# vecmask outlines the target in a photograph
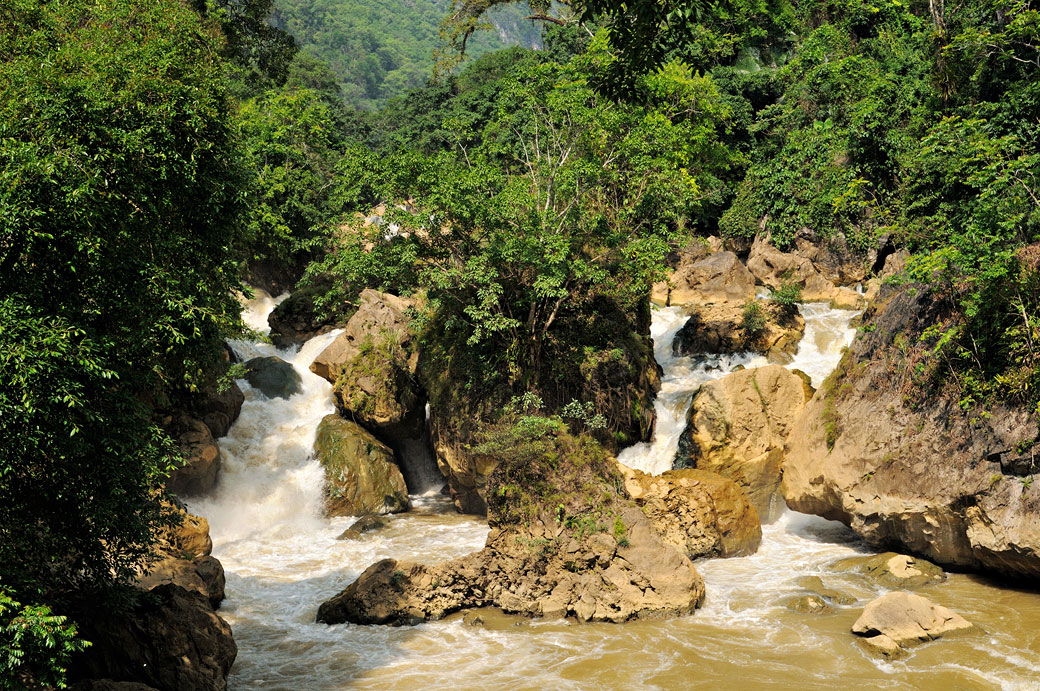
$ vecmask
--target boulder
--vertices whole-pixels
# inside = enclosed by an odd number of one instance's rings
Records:
[[[410,503],[404,479],[395,462],[392,450],[359,425],[334,414],[325,417],[319,425],[314,447],[316,456],[325,470],[325,509],[328,516],[361,515],[369,513],[396,513],[408,510]]]
[[[749,334],[744,327],[744,305],[737,303],[725,303],[713,305],[686,307],[689,319],[677,333],[671,345],[674,355],[695,356],[708,353],[717,354],[748,352],[757,352],[782,361],[789,361],[791,356],[797,351],[805,329],[805,320],[798,312],[790,316],[782,315],[779,307],[767,301],[758,301],[765,322],[764,329],[759,334]]]
[[[82,637],[92,642],[92,646],[75,656],[70,667],[70,678],[75,679],[107,679],[144,684],[160,691],[226,690],[226,679],[237,654],[230,627],[213,610],[205,597],[174,584],[163,584],[156,587],[126,610],[98,607],[87,616],[77,616]]]
[[[244,394],[235,382],[230,382],[227,387],[221,390],[215,385],[204,391],[193,399],[189,407],[191,415],[205,423],[214,438],[219,438],[225,436],[239,416],[244,400]]]
[[[219,449],[208,426],[202,421],[181,414],[167,422],[166,430],[177,441],[185,460],[184,465],[172,472],[167,481],[166,486],[169,491],[179,496],[196,496],[210,492],[216,484],[221,462]]]
[[[311,371],[333,383],[335,404],[342,415],[354,420],[383,439],[391,440],[399,438],[418,439],[425,432],[425,399],[417,378],[418,350],[414,333],[411,328],[410,312],[415,305],[414,301],[367,289],[361,293],[359,310],[349,319],[344,330],[310,365]]]
[[[941,568],[925,560],[892,552],[865,557],[853,557],[840,560],[830,566],[835,571],[857,571],[866,575],[868,579],[882,586],[890,588],[907,588],[938,583],[946,581],[946,575]]]
[[[137,579],[137,586],[144,590],[151,590],[158,586],[166,584],[175,584],[205,597],[213,609],[218,609],[225,596],[225,577],[223,568],[219,560],[211,556],[201,556],[190,558],[178,556],[167,556],[148,567],[147,572]]]
[[[247,370],[244,378],[255,388],[268,398],[289,398],[300,391],[302,386],[302,378],[291,364],[275,356],[267,356],[250,359],[243,364]]]
[[[319,607],[317,621],[328,623],[405,624],[439,618],[463,609],[496,607],[510,614],[546,617],[572,616],[581,621],[620,621],[689,613],[703,601],[704,584],[689,558],[664,542],[642,510],[625,495],[615,461],[599,444],[586,437],[574,437],[561,427],[536,438],[519,438],[489,478],[489,533],[485,547],[473,554],[434,566],[385,559],[370,566],[355,582]]]
[[[389,520],[373,515],[367,515],[354,522],[335,539],[340,540],[356,540],[361,538],[364,534],[381,530],[389,525]]]
[[[298,289],[275,307],[268,317],[271,339],[276,347],[283,348],[304,343],[315,336],[326,333],[346,323],[354,312],[354,307],[346,301],[330,304],[319,308],[314,305],[315,298],[325,294],[329,288],[329,280],[322,280],[314,284]]]
[[[747,268],[754,277],[757,283],[776,289],[790,283],[801,287],[802,299],[808,302],[829,301],[837,297],[839,291],[836,285],[820,273],[809,259],[794,253],[783,252],[772,245],[768,235],[761,235],[756,238],[747,261]]]
[[[691,559],[703,557],[728,557],[749,555],[757,552],[762,536],[760,518],[742,488],[732,481],[714,473],[695,469],[671,470],[656,477],[619,464],[619,469],[625,479],[626,491],[642,509],[665,543],[677,549]]]
[[[777,519],[784,505],[778,494],[785,443],[796,419],[813,393],[805,375],[776,365],[764,367],[739,371],[703,385],[695,392],[676,456],[676,467],[690,467],[712,471],[733,480],[743,487],[760,517],[767,522]]]
[[[725,302],[743,303],[755,299],[755,279],[734,252],[720,251],[701,258],[689,252],[682,255],[678,266],[665,282],[653,286],[652,298],[657,304],[674,306],[711,304]]]
[[[920,555],[935,563],[1030,578],[1040,577],[1040,483],[1032,482],[1035,465],[1012,462],[1031,455],[1025,448],[1038,438],[1037,417],[1031,407],[995,404],[986,417],[962,410],[956,392],[926,392],[909,378],[925,355],[920,335],[927,327],[953,319],[950,306],[919,285],[883,293],[864,315],[865,328],[861,329],[831,376],[809,402],[792,427],[783,464],[782,494],[792,509],[844,522],[869,543]]]
[[[813,266],[823,277],[839,286],[849,286],[864,281],[876,261],[878,253],[874,248],[862,253],[853,252],[849,247],[844,233],[840,232],[827,239],[819,238],[816,233],[807,228],[802,228],[796,233],[792,253],[809,260]]]
[[[947,634],[970,629],[972,625],[961,616],[946,608],[935,604],[923,597],[908,592],[890,592],[870,602],[852,627],[852,632],[863,637],[863,642],[872,650],[886,657],[898,657],[909,647],[919,643],[938,639]]]

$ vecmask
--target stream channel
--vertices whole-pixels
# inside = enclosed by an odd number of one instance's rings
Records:
[[[538,621],[498,629],[467,625],[461,614],[411,627],[315,624],[317,605],[342,590],[373,562],[385,558],[433,563],[474,552],[483,546],[488,530],[484,519],[457,514],[436,487],[413,497],[412,511],[390,517],[390,526],[353,542],[334,539],[355,519],[321,517],[323,473],[311,450],[319,420],[334,411],[330,384],[308,371],[309,364],[337,334],[319,335],[300,347],[280,350],[266,343],[233,342],[240,358],[274,354],[293,364],[303,379],[303,390],[289,399],[268,399],[240,380],[246,398],[240,418],[220,444],[224,468],[215,494],[189,503],[190,510],[209,519],[214,550],[227,572],[227,598],[219,612],[231,625],[240,652],[229,679],[229,689],[510,689],[674,689],[697,688],[784,689],[880,688],[887,689],[1040,689],[1040,594],[976,575],[951,573],[947,582],[916,591],[957,612],[979,627],[974,633],[919,646],[902,660],[884,663],[862,650],[849,630],[867,602],[887,591],[858,574],[831,570],[835,560],[874,552],[841,524],[789,511],[763,529],[762,546],[754,556],[697,562],[708,592],[704,606],[691,616],[620,624],[579,624],[570,620]],[[673,357],[671,340],[685,320],[679,308],[655,309],[651,330],[664,376],[656,406],[658,417],[656,440],[626,449],[619,458],[626,464],[655,474],[670,469],[692,394],[701,383],[722,376],[739,365],[754,367],[767,362],[756,356]],[[825,304],[802,305],[808,328],[790,367],[804,370],[819,387],[856,331],[848,326],[854,313],[829,309]],[[787,609],[786,600],[805,592],[796,582],[806,576],[819,576],[826,585],[854,596],[857,602],[820,615]],[[243,315],[251,327],[266,333],[268,315],[278,301],[258,290]]]

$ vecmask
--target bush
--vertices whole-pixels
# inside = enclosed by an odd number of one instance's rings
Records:
[[[744,335],[746,341],[754,341],[766,332],[766,316],[765,312],[757,302],[752,301],[745,304],[741,324]]]

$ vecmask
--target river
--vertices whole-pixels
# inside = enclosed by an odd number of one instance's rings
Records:
[[[436,490],[413,498],[413,511],[391,517],[389,527],[353,542],[334,539],[353,519],[320,517],[322,471],[311,450],[319,419],[334,411],[329,384],[307,370],[312,359],[337,335],[333,333],[316,337],[298,349],[279,350],[268,344],[237,342],[232,345],[241,356],[276,355],[292,363],[303,379],[303,391],[289,399],[269,400],[240,381],[246,397],[241,416],[220,444],[224,465],[218,491],[188,508],[209,519],[215,554],[226,568],[227,596],[220,613],[231,625],[240,651],[228,682],[231,689],[654,689],[717,688],[766,689],[829,689],[837,686],[901,689],[1040,689],[1040,594],[964,574],[952,574],[945,583],[920,589],[921,594],[960,613],[980,630],[915,648],[907,659],[883,663],[861,649],[849,630],[867,602],[886,591],[857,574],[835,572],[830,566],[840,558],[872,552],[841,524],[790,512],[764,528],[761,550],[749,557],[697,562],[708,592],[705,605],[692,616],[619,625],[536,621],[498,631],[466,624],[461,615],[412,627],[314,624],[317,606],[350,583],[370,564],[385,557],[437,563],[482,548],[488,529],[483,519],[456,514]],[[756,367],[766,360],[745,355],[700,359],[672,356],[671,339],[684,322],[679,308],[655,309],[652,328],[657,358],[664,369],[656,440],[623,451],[622,462],[655,473],[670,468],[691,396],[700,383],[723,375],[737,366]],[[790,367],[803,369],[818,387],[856,332],[848,326],[852,314],[809,303],[802,306],[807,331]],[[788,610],[787,599],[804,592],[797,582],[807,576],[819,576],[827,586],[854,596],[857,602],[819,615]],[[277,301],[259,291],[243,316],[260,332]]]

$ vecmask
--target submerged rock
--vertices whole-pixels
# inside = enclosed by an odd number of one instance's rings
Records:
[[[302,386],[302,379],[299,374],[291,364],[275,356],[267,356],[250,359],[244,363],[247,370],[244,378],[255,388],[268,398],[288,398],[300,391]]]
[[[666,544],[671,545],[690,558],[743,556],[755,553],[760,545],[762,534],[759,517],[744,491],[733,481],[711,472],[691,469],[669,471],[656,477],[619,464],[619,468],[625,479],[626,490],[647,516]]]
[[[821,597],[828,602],[838,605],[850,605],[856,602],[856,598],[841,591],[830,588],[823,583],[822,579],[816,576],[807,576],[801,578],[796,582],[799,586],[809,591],[814,595]]]
[[[840,560],[830,567],[835,570],[840,571],[856,570],[864,574],[872,581],[882,586],[894,588],[904,588],[939,583],[946,580],[946,575],[941,568],[925,560],[891,552],[865,557],[853,557]]]
[[[359,425],[334,414],[325,417],[319,425],[314,446],[316,456],[325,470],[325,511],[328,516],[362,515],[372,513],[396,513],[408,510],[410,503],[404,478],[394,461],[392,450]]]
[[[489,484],[489,522],[492,528],[482,551],[432,567],[386,559],[369,567],[352,585],[320,606],[316,620],[327,623],[404,624],[439,618],[463,609],[495,606],[507,613],[546,617],[572,616],[581,621],[618,621],[688,613],[698,606],[704,597],[704,584],[689,558],[663,541],[643,511],[625,496],[615,461],[595,441],[557,429],[535,440],[517,440],[509,459],[497,465]]]
[[[734,372],[701,386],[695,394],[688,413],[686,426],[681,436],[676,461],[676,467],[693,467],[714,472],[733,480],[743,487],[763,521],[775,520],[782,511],[782,502],[778,496],[785,442],[796,419],[813,393],[805,375],[777,365]]]
[[[789,610],[801,613],[810,614],[820,614],[832,612],[833,608],[818,595],[801,595],[784,600],[784,604]]]
[[[389,525],[389,520],[373,515],[366,515],[353,523],[336,538],[338,540],[355,540],[359,539],[365,534],[383,529]]]
[[[995,405],[986,417],[961,410],[957,394],[925,392],[911,378],[914,368],[910,364],[924,357],[920,334],[927,328],[951,318],[951,307],[919,285],[888,292],[864,316],[865,327],[855,338],[838,367],[805,408],[792,427],[783,464],[782,492],[791,509],[843,522],[870,543],[922,555],[933,562],[1033,578],[1040,576],[1040,483],[1031,482],[1032,465],[1019,477],[1005,458],[1027,455],[1020,450],[1038,438],[1037,415],[1027,406]]]
[[[863,637],[862,642],[871,650],[888,658],[901,656],[907,648],[920,643],[938,639],[949,633],[971,629],[973,625],[956,613],[915,594],[904,592],[890,592],[870,602],[852,627],[852,632]]]

